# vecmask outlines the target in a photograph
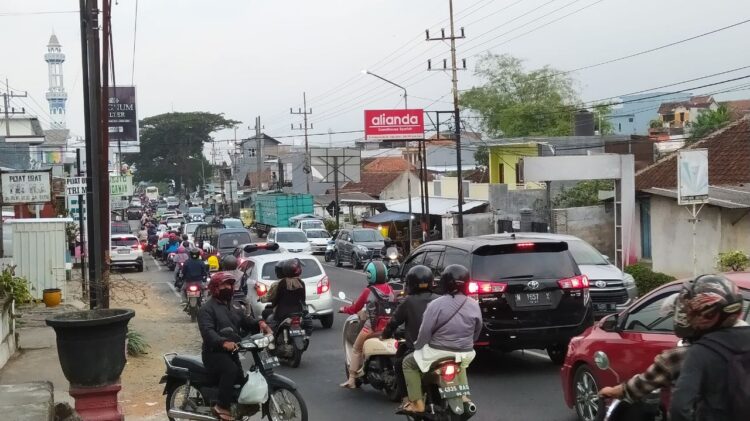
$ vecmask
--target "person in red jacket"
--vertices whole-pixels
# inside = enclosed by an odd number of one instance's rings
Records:
[[[360,320],[364,320],[364,325],[353,345],[353,350],[349,369],[348,380],[339,386],[346,388],[356,389],[356,379],[363,363],[363,358],[362,351],[364,343],[369,338],[378,336],[381,332],[374,332],[375,327],[371,326],[370,318],[366,314],[368,304],[373,303],[379,300],[395,301],[395,295],[391,287],[387,282],[387,274],[385,266],[380,262],[370,262],[365,269],[368,285],[362,292],[356,301],[349,306],[344,306],[340,308],[339,312],[351,315],[355,314],[359,314]]]

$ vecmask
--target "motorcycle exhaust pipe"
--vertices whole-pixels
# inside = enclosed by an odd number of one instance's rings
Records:
[[[464,404],[464,410],[465,418],[463,419],[467,419],[471,417],[476,414],[477,410],[477,405],[473,402],[467,402],[465,403]]]
[[[170,409],[168,412],[168,416],[171,418],[180,419],[200,421],[216,421],[219,419],[211,415],[201,414],[196,413],[177,409]]]

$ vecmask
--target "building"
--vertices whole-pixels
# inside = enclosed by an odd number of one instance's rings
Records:
[[[67,94],[64,87],[63,66],[65,59],[65,55],[62,51],[62,47],[59,42],[55,34],[52,34],[47,46],[47,52],[43,57],[48,64],[49,88],[46,94],[46,98],[49,104],[49,111],[51,118],[51,125],[50,129],[66,129],[66,110]]]
[[[720,104],[726,106],[729,112],[731,121],[736,121],[749,114],[750,114],[750,99],[743,100],[724,101]]]
[[[695,121],[701,111],[709,110],[714,111],[720,106],[711,95],[704,96],[694,96],[685,101],[669,102],[663,102],[657,111],[659,120],[663,129],[670,129],[670,133],[676,129],[685,131],[689,131],[689,124]]]
[[[376,159],[366,164],[362,170],[359,182],[355,183],[351,182],[347,183],[340,188],[340,192],[361,192],[379,200],[401,199],[409,197],[409,181],[411,185],[411,197],[420,197],[420,179],[417,171],[406,159],[394,157]]]
[[[34,117],[22,116],[11,116],[6,120],[0,118],[0,144],[3,152],[0,156],[0,167],[9,168],[16,170],[22,170],[31,168],[31,150],[45,141],[44,132],[38,119]]]
[[[258,173],[258,165],[260,161],[264,170],[269,169],[275,172],[277,168],[271,168],[273,165],[267,161],[277,160],[280,152],[284,147],[281,142],[261,132],[260,136],[254,136],[250,138],[241,140],[237,151],[232,157],[233,162],[235,179],[242,185],[248,186],[252,188],[258,188],[259,186],[252,184],[248,184],[248,173]],[[263,155],[262,160],[260,156],[261,150]]]
[[[742,119],[690,145],[687,149],[707,148],[708,152],[708,168],[709,194],[708,203],[701,209],[695,226],[697,242],[696,273],[716,272],[715,262],[719,253],[731,250],[739,250],[750,254],[750,161],[750,115]],[[637,204],[635,217],[634,254],[652,263],[654,270],[680,277],[693,275],[693,255],[692,251],[693,231],[692,217],[685,207],[677,205],[677,153],[673,154],[636,173]]]
[[[523,143],[509,143],[495,144],[488,147],[489,159],[489,182],[497,184],[507,184],[511,190],[528,188],[522,177],[521,163],[524,157],[539,156],[539,144],[535,142],[525,142]],[[538,183],[530,183],[529,188],[539,188]]]
[[[688,93],[675,93],[651,92],[649,93],[623,96],[614,101],[611,112],[607,119],[612,126],[614,135],[648,135],[651,121],[656,117],[656,112],[660,107],[661,103],[666,101],[671,102],[688,100],[692,94]]]

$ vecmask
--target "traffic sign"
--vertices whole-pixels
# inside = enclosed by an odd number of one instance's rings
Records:
[[[70,177],[66,179],[66,195],[69,196],[84,195],[87,193],[86,178],[84,177]]]

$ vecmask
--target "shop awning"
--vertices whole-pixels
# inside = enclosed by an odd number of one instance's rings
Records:
[[[364,218],[366,222],[379,224],[391,222],[404,222],[409,220],[409,214],[405,213],[389,211],[385,211],[370,217]]]

